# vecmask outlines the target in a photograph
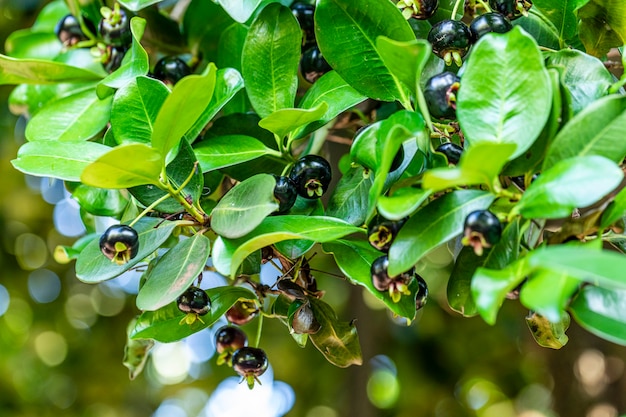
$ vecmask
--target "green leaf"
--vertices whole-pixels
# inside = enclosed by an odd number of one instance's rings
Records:
[[[180,322],[186,315],[178,309],[175,302],[155,311],[145,311],[138,317],[137,322],[130,335],[131,339],[153,339],[164,343],[168,343],[180,340],[212,325],[218,320],[238,301],[256,301],[256,296],[250,290],[240,287],[227,286],[223,287],[217,287],[205,290],[211,301],[211,308],[208,314],[199,317],[202,321],[196,320],[190,325]]]
[[[402,42],[391,39],[385,36],[379,36],[376,40],[377,49],[385,65],[392,74],[408,88],[410,92],[415,92],[419,85],[420,75],[432,52],[432,48],[429,42],[423,39],[414,39]]]
[[[0,85],[15,84],[46,84],[64,82],[78,82],[97,81],[102,79],[102,75],[89,70],[73,66],[58,62],[35,59],[19,59],[13,58],[0,54]]]
[[[144,144],[134,144],[122,145],[112,149],[85,168],[81,176],[81,183],[101,188],[126,188],[139,185],[160,183],[161,163],[161,154],[156,150]]]
[[[496,196],[486,192],[475,190],[457,190],[443,196],[421,208],[403,225],[390,248],[389,253],[389,275],[394,276],[408,270],[424,256],[437,247],[462,233],[464,221],[468,214],[474,210],[487,209]]]
[[[350,148],[350,155],[352,160],[357,163],[370,170],[376,170],[378,166],[378,156],[376,151],[377,136],[383,121],[378,121],[365,127],[357,133],[353,142]]]
[[[477,268],[483,266],[485,258],[477,256],[471,247],[464,247],[460,252],[457,257],[449,279],[447,285],[447,298],[450,308],[465,317],[471,317],[477,314],[477,310],[471,294],[471,280]]]
[[[598,57],[604,56],[611,48],[622,46],[626,43],[626,4],[619,0],[591,0],[578,10],[578,16],[580,20],[579,27],[579,32],[580,38],[583,43],[588,54]]]
[[[239,164],[258,158],[265,155],[277,155],[277,152],[268,148],[260,141],[253,137],[242,135],[225,135],[227,136],[210,137],[199,142],[194,146],[194,151],[199,162],[202,172],[206,172]]]
[[[302,137],[309,133],[318,129],[329,122],[343,112],[364,101],[366,97],[358,92],[341,78],[336,71],[329,71],[317,80],[307,91],[298,106],[303,109],[311,109],[316,108],[322,103],[326,103],[328,107],[324,115],[317,120],[307,125],[295,130],[292,136],[296,138]]]
[[[525,319],[533,337],[539,346],[555,349],[559,349],[566,345],[569,339],[565,333],[570,324],[570,316],[565,312],[561,312],[561,314],[557,320],[551,320],[535,312],[531,312]]]
[[[181,24],[181,28],[187,47],[193,56],[201,56],[208,62],[215,62],[218,68],[232,67],[232,63],[225,64],[219,59],[220,49],[217,40],[221,43],[224,38],[236,42],[238,41],[237,37],[232,38],[232,29],[234,22],[226,12],[223,7],[213,1],[195,0],[191,0],[185,11]],[[236,54],[241,52],[241,45],[235,49],[228,52]],[[197,18],[200,16],[210,16],[209,19]],[[234,66],[235,69],[240,70],[240,67]],[[243,25],[236,24],[242,28]],[[218,56],[216,61],[216,52]]]
[[[417,294],[418,285],[416,280],[412,280],[408,287],[412,295],[403,295],[397,303],[392,300],[388,291],[379,291],[373,285],[371,275],[371,264],[378,258],[384,254],[373,248],[367,241],[363,240],[340,239],[335,241],[324,243],[322,246],[326,253],[332,253],[339,269],[344,273],[351,283],[360,285],[364,287],[376,298],[380,300],[396,315],[404,317],[410,320],[414,320],[416,313],[416,303],[415,299]]]
[[[37,176],[56,178],[67,181],[80,181],[80,176],[85,168],[112,148],[97,143],[86,141],[73,142],[67,141],[37,141],[26,143],[20,147],[16,158],[11,162],[16,169],[24,173]]]
[[[546,54],[546,65],[549,67],[555,67],[561,69],[562,82],[571,94],[572,102],[572,107],[574,114],[579,112],[591,104],[596,100],[607,95],[609,88],[613,81],[613,76],[599,59],[586,54],[580,51],[567,49]]]
[[[133,318],[127,328],[127,338],[126,345],[124,350],[123,365],[129,369],[129,376],[130,380],[134,380],[142,371],[148,359],[150,351],[156,342],[152,339],[138,339],[134,340],[129,337],[136,324],[136,318]]]
[[[213,210],[211,216],[211,227],[217,234],[226,238],[234,239],[239,238],[247,234],[257,227],[267,216],[278,209],[278,203],[274,195],[274,189],[276,185],[275,179],[267,174],[258,174],[238,184],[226,193]]]
[[[146,76],[139,76],[121,88],[115,94],[111,110],[111,126],[115,139],[119,143],[150,143],[153,130],[153,125],[157,117],[159,110],[169,94],[169,90],[162,82]]]
[[[377,205],[378,212],[384,217],[390,220],[399,220],[412,214],[416,210],[431,196],[432,192],[421,188],[407,187],[406,187],[395,190],[390,196],[383,195],[379,197]]]
[[[277,3],[273,3],[266,6],[256,18],[250,27],[243,47],[242,72],[248,96],[256,112],[263,118],[281,109],[294,107],[298,81],[297,74],[301,47],[302,31],[296,19],[290,9]]]
[[[139,240],[139,250],[137,256],[125,264],[120,265],[110,260],[102,254],[99,245],[99,239],[95,239],[89,243],[81,253],[76,262],[76,275],[79,280],[88,283],[98,283],[115,277],[130,269],[157,250],[169,237],[177,224],[176,222],[162,221],[162,219],[148,218],[142,218],[135,224],[134,228],[138,232]]]
[[[241,65],[242,59],[243,47],[248,31],[247,27],[238,23],[234,23],[221,31],[217,48],[217,64],[219,68],[231,68],[237,70],[241,75],[242,69]],[[250,104],[245,91],[239,90],[229,101],[223,108],[224,114],[241,113],[248,111]],[[243,78],[241,78],[242,82],[243,85]]]
[[[557,1],[551,0],[534,0],[532,9],[539,9],[544,17],[550,21],[554,27],[559,40],[559,48],[565,47],[567,43],[576,37],[578,29],[578,21],[575,11],[589,0],[561,0]]]
[[[6,38],[5,45],[6,53],[13,58],[22,59],[32,58],[33,59],[52,60],[62,51],[62,45],[53,31],[47,32],[41,32],[33,31],[32,28],[15,31]]]
[[[622,180],[624,175],[621,169],[613,162],[602,156],[591,155],[575,157],[559,161],[550,168],[542,173],[527,189],[518,203],[513,209],[512,213],[519,213],[528,218],[561,218],[570,216],[573,210],[591,205],[613,190]]]
[[[552,102],[551,82],[540,51],[533,38],[515,26],[509,33],[482,37],[472,48],[463,76],[463,81],[457,96],[457,116],[466,139],[470,146],[481,142],[504,143],[513,143],[518,146],[511,158],[521,155],[530,147],[539,135],[549,116]],[[485,68],[489,68],[490,76],[485,78]]]
[[[556,50],[560,49],[561,40],[559,36],[558,30],[550,20],[538,8],[533,6],[529,11],[527,17],[523,19],[518,19],[511,22],[514,26],[519,26],[532,36],[540,46]]]
[[[300,128],[318,120],[326,113],[329,105],[325,102],[321,102],[314,108],[309,109],[289,108],[279,109],[271,113],[259,121],[259,126],[275,134],[280,139],[284,138],[290,133]]]
[[[548,148],[543,164],[542,170],[547,170],[560,161],[577,156],[598,155],[608,158],[617,163],[621,162],[626,155],[626,143],[623,139],[626,134],[626,96],[612,95],[597,100],[575,116],[560,130]]]
[[[622,188],[620,192],[615,196],[614,200],[610,203],[602,214],[600,225],[600,229],[602,230],[608,227],[623,218],[626,213],[626,188]]]
[[[501,143],[479,142],[464,150],[458,165],[452,168],[436,168],[429,170],[424,173],[422,187],[435,192],[458,186],[485,185],[491,189],[497,181],[503,167],[510,158],[516,149],[516,145],[511,143]]]
[[[526,307],[545,317],[550,321],[555,323],[559,321],[571,298],[581,284],[580,280],[569,276],[565,273],[551,270],[540,270],[534,273],[532,277],[522,286],[520,293],[520,302]]]
[[[196,122],[210,103],[213,95],[216,79],[216,67],[210,63],[203,75],[197,75],[193,74],[185,77],[177,83],[161,107],[159,111],[153,126],[153,132],[151,140],[153,148],[158,151],[164,161],[171,150],[176,148],[185,134]]]
[[[341,177],[334,190],[329,200],[327,208],[326,215],[333,217],[339,218],[358,227],[366,222],[368,211],[368,199],[369,191],[373,183],[373,175],[358,164],[357,166],[351,168],[346,174]]]
[[[319,0],[316,6],[315,19],[316,39],[323,55],[332,68],[349,84],[361,94],[374,99],[386,101],[407,101],[405,89],[386,67],[376,44],[378,36],[383,36],[393,41],[415,41],[415,36],[410,26],[393,3],[386,0]]]
[[[272,244],[291,239],[304,239],[322,243],[334,240],[353,233],[364,233],[364,229],[353,226],[341,220],[327,217],[317,216],[283,215],[266,217],[260,225],[247,235],[237,239],[230,239],[218,237],[214,243],[212,258],[216,269],[224,275],[234,277],[243,260],[255,251]]]
[[[570,311],[573,317],[578,324],[593,334],[604,339],[620,345],[626,345],[626,289],[610,289],[593,286],[584,286],[570,305]]]
[[[231,17],[237,22],[242,23],[247,22],[254,13],[261,5],[271,2],[267,0],[246,0],[238,1],[234,2],[230,0],[218,0],[218,2]]]
[[[187,290],[203,271],[210,252],[210,242],[208,238],[199,233],[187,239],[182,240],[175,246],[167,251],[144,275],[145,283],[139,291],[136,300],[136,304],[139,309],[154,311],[174,301]]]
[[[119,3],[127,9],[136,12],[154,4],[158,4],[164,0],[120,0]]]
[[[315,317],[322,327],[318,332],[309,335],[309,339],[328,361],[334,365],[342,368],[354,365],[361,365],[362,361],[361,350],[358,338],[357,329],[352,322],[340,322],[331,306],[324,302],[315,298],[310,298],[311,306]]]
[[[129,201],[129,196],[125,191],[105,189],[92,187],[81,184],[72,191],[72,198],[79,203],[81,210],[96,216],[104,216],[120,218],[124,211]]]
[[[26,130],[26,137],[29,141],[48,140],[73,141],[86,140],[92,138],[104,129],[109,120],[112,98],[99,99],[94,90],[82,91],[54,102],[41,110],[29,121]]]

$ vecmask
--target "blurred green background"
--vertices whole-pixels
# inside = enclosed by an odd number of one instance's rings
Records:
[[[410,327],[393,319],[377,301],[333,275],[317,273],[318,285],[327,292],[325,300],[336,308],[342,320],[356,319],[365,362],[359,367],[340,369],[331,365],[311,346],[299,348],[281,323],[265,319],[261,345],[267,352],[272,368],[262,379],[263,385],[250,392],[227,367],[216,367],[211,330],[181,342],[156,346],[143,374],[131,382],[122,361],[127,324],[138,312],[134,304],[138,273],[95,286],[80,283],[73,274],[73,264],[59,266],[51,256],[57,244],[71,244],[82,231],[74,202],[65,194],[61,183],[25,176],[13,169],[10,163],[23,139],[24,120],[10,113],[7,101],[12,86],[1,86],[0,91],[0,174],[4,182],[0,190],[0,417],[61,416],[115,417],[136,416],[177,417],[216,416],[276,416],[331,417],[347,416],[450,417],[618,417],[626,412],[625,348],[600,340],[572,324],[569,344],[557,351],[537,347],[525,325],[525,312],[516,300],[506,302],[493,328],[478,318],[465,319],[450,311],[445,300],[445,280],[451,266],[447,256],[432,259],[442,267],[422,272],[430,286],[431,298]],[[0,52],[9,33],[30,26],[45,1],[0,0]],[[336,274],[319,255],[314,260],[314,267]],[[254,322],[245,329],[252,335],[257,330]]]

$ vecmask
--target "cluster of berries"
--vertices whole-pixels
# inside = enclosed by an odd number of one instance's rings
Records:
[[[316,41],[314,19],[315,6],[302,2],[295,2],[291,7],[292,12],[298,21],[303,32],[302,51],[300,62],[300,71],[303,78],[308,82],[313,83],[324,74],[332,69],[321,53]]]
[[[298,195],[306,199],[316,199],[321,197],[327,190],[332,178],[332,173],[330,163],[322,157],[317,155],[310,154],[302,157],[293,165],[288,175],[284,176],[279,176],[275,175],[276,185],[274,189],[274,195],[279,203],[278,214],[283,214],[289,211],[294,205]]]

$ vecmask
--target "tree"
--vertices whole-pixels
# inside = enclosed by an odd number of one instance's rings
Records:
[[[341,368],[362,363],[356,322],[340,319],[318,286],[311,265],[313,256],[337,267],[349,285],[360,285],[395,315],[410,323],[427,299],[439,256],[454,265],[447,277],[447,306],[465,317],[479,316],[493,325],[506,298],[514,298],[529,311],[527,326],[539,345],[557,349],[566,344],[570,317],[591,333],[618,344],[626,344],[625,317],[620,306],[626,290],[623,225],[626,208],[623,167],[626,151],[623,65],[606,56],[625,42],[624,7],[608,1],[460,1],[318,0],[316,4],[286,1],[217,2],[194,0],[174,4],[139,0],[109,4],[54,1],[42,10],[32,28],[12,34],[7,43],[7,56],[0,56],[0,84],[17,84],[9,102],[13,110],[28,117],[26,139],[12,163],[22,173],[62,180],[80,205],[89,233],[71,246],[59,246],[54,254],[59,262],[75,262],[77,279],[95,285],[135,268],[144,271],[136,302],[141,313],[129,327],[126,362],[133,377],[140,373],[154,341],[174,342],[213,325],[225,315],[235,324],[255,320],[260,331],[250,345],[258,348],[263,320],[278,319],[299,345],[313,344],[329,362]],[[252,371],[236,367],[252,388],[264,368],[264,355],[255,352]],[[208,270],[230,278],[227,285],[196,290]],[[265,264],[274,265],[280,277],[267,285],[259,277]],[[116,224],[103,231],[91,226],[94,215],[114,218]],[[606,68],[622,66],[615,76]]]

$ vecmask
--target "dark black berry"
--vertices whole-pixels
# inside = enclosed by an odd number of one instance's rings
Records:
[[[300,61],[300,70],[303,78],[312,84],[323,75],[332,69],[323,56],[317,45],[313,45],[303,52]]]
[[[232,358],[232,365],[234,370],[245,379],[250,389],[254,388],[254,382],[258,381],[258,377],[262,375],[267,370],[268,364],[268,360],[265,352],[261,349],[253,347],[242,347],[234,352]]]
[[[182,78],[191,74],[192,72],[189,66],[180,58],[173,56],[167,56],[162,58],[154,65],[153,76],[167,84],[172,85],[176,84]]]
[[[125,11],[119,7],[119,3],[116,3],[114,9],[103,8],[102,10],[103,18],[99,21],[98,31],[105,44],[117,47],[128,47],[132,40],[132,34],[130,28],[130,19]]]
[[[201,316],[207,314],[210,310],[211,306],[211,302],[206,292],[200,288],[192,286],[186,290],[183,294],[178,297],[177,302],[179,310],[185,313],[190,313]]]
[[[139,244],[138,235],[135,229],[127,225],[113,225],[104,232],[100,238],[99,243],[100,248],[103,254],[108,258],[120,265],[124,264],[136,257],[139,250]]]
[[[229,323],[237,325],[243,325],[249,322],[259,313],[259,309],[255,303],[251,301],[243,301],[239,300],[224,314]]]
[[[383,292],[388,291],[390,296],[394,302],[398,302],[403,294],[406,295],[411,295],[408,286],[415,274],[413,267],[410,270],[393,277],[389,276],[388,271],[389,260],[387,255],[383,255],[372,262],[370,272],[373,286],[379,291]]]
[[[279,206],[277,213],[282,214],[288,212],[293,206],[297,198],[297,194],[295,185],[291,179],[286,176],[281,176],[273,175],[276,181],[276,185],[274,189],[274,197],[278,200]]]
[[[391,245],[397,234],[402,226],[406,221],[406,219],[396,221],[388,220],[378,214],[370,223],[368,226],[368,240],[371,246],[383,252],[388,252]]]
[[[416,274],[417,284],[418,284],[418,288],[416,296],[416,309],[418,310],[422,308],[427,302],[428,296],[428,287],[426,282],[420,275]]]
[[[409,2],[401,0],[397,3],[397,7],[402,9],[403,15],[407,18],[412,17],[416,19],[423,20],[428,19],[434,15],[438,8],[439,4],[439,0],[414,0]]]
[[[462,59],[468,51],[471,45],[471,34],[467,25],[461,21],[451,20],[441,20],[433,26],[429,32],[427,39],[431,43],[433,52],[445,61],[446,65],[451,65],[453,61],[460,67],[462,64]]]
[[[243,347],[247,346],[248,340],[246,335],[240,328],[232,326],[223,326],[215,333],[215,342],[216,350],[218,354],[217,363],[219,365],[226,363],[231,367],[232,354],[237,350]]]
[[[120,47],[106,46],[101,56],[101,61],[104,68],[108,73],[112,73],[120,67],[123,59],[128,49],[124,47]]]
[[[457,165],[459,161],[463,152],[463,148],[456,144],[451,142],[447,142],[440,145],[436,148],[436,151],[445,155],[447,159],[449,164]]]
[[[303,32],[303,42],[302,40],[303,49],[316,43],[315,39],[314,22],[314,18],[315,6],[302,2],[296,2],[290,6],[292,12],[298,21]]]
[[[489,5],[493,11],[499,13],[503,15],[510,20],[514,20],[523,16],[527,14],[533,4],[531,0],[489,0]]]
[[[311,199],[316,199],[321,197],[327,190],[332,178],[331,166],[327,160],[320,156],[311,154],[302,157],[292,166],[289,177],[294,183],[298,194],[304,198]]]
[[[498,218],[491,212],[487,210],[477,210],[470,213],[466,218],[464,224],[464,231],[463,244],[472,246],[476,255],[481,256],[484,248],[488,248],[500,241],[502,230],[502,226]]]
[[[77,18],[71,14],[69,14],[60,19],[55,28],[55,33],[58,39],[66,46],[72,46],[81,41],[88,40],[88,38],[83,31]],[[91,31],[91,32],[95,34],[95,28],[89,20],[85,19],[85,23]],[[88,26],[94,27],[92,29]]]
[[[512,25],[508,19],[502,14],[494,12],[490,12],[475,17],[470,24],[469,27],[472,38],[472,42],[474,43],[483,36],[488,33],[506,33],[512,29]]]
[[[451,72],[443,72],[428,79],[424,88],[424,95],[430,115],[435,118],[440,119],[456,119],[456,95],[460,85],[460,78],[455,74]]]

